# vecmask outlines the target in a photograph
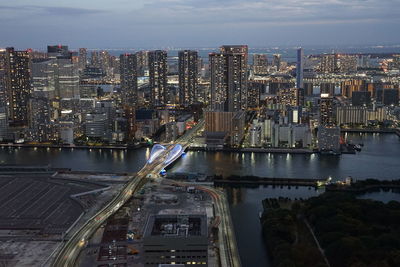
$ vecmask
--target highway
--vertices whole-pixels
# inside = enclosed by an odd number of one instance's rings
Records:
[[[180,157],[183,152],[190,144],[198,132],[204,128],[204,121],[200,121],[196,126],[189,130],[181,137],[171,144],[152,162],[145,165],[136,175],[131,177],[129,181],[116,197],[91,218],[78,230],[73,235],[61,248],[56,255],[51,266],[69,266],[67,267],[77,266],[77,260],[81,251],[87,244],[89,239],[100,226],[113,214],[130,199],[132,195],[142,188],[152,178],[158,178],[160,173],[165,167],[165,161],[169,153],[174,148],[174,144],[182,144],[182,153],[176,155],[175,160]],[[225,194],[221,191],[212,187],[196,186],[197,189],[204,191],[211,195],[215,204],[216,212],[220,219],[219,228],[219,246],[221,263],[222,267],[237,267],[241,266],[240,260],[237,248],[233,225],[231,220],[230,213]],[[173,183],[184,185],[190,185],[181,182],[171,181]]]
[[[69,267],[76,266],[76,262],[81,251],[86,245],[89,239],[100,226],[113,214],[130,199],[132,195],[142,188],[144,184],[148,183],[150,177],[158,177],[160,172],[165,168],[164,161],[168,154],[173,148],[175,144],[182,144],[183,150],[188,147],[191,141],[204,126],[204,119],[196,125],[173,143],[165,149],[166,150],[151,163],[147,163],[136,175],[131,177],[129,181],[116,197],[112,200],[96,214],[91,218],[78,230],[74,233],[70,239],[65,242],[61,248],[56,254],[51,266],[67,266]],[[176,159],[180,157],[180,153],[176,158]]]

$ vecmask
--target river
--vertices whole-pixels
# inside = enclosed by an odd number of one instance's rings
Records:
[[[180,159],[169,171],[181,171],[228,175],[234,174],[241,175],[253,175],[269,177],[312,178],[324,178],[331,177],[336,180],[351,176],[357,179],[373,178],[380,179],[400,179],[400,138],[393,134],[348,134],[348,139],[357,144],[362,142],[364,146],[362,152],[352,155],[333,156],[288,154],[269,154],[214,152],[189,152]],[[306,187],[290,187],[262,187],[248,188],[244,187],[227,189],[235,231],[243,267],[269,266],[265,247],[262,238],[258,214],[262,210],[261,200],[267,197],[275,197],[306,198],[318,195],[322,192]],[[85,170],[109,172],[136,172],[143,166],[150,151],[149,147],[135,150],[97,150],[29,148],[1,148],[0,153],[0,162],[11,164],[50,164],[54,167],[70,168],[74,170]],[[378,193],[371,196],[383,198]]]

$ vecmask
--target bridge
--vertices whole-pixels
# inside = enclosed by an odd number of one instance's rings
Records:
[[[88,220],[72,235],[70,239],[64,242],[59,250],[56,252],[51,266],[67,266],[69,267],[76,266],[78,257],[80,253],[96,230],[112,215],[122,206],[139,190],[152,178],[159,178],[159,173],[170,164],[171,164],[180,157],[191,143],[199,131],[204,128],[204,119],[196,125],[173,143],[166,145],[157,144],[152,148],[150,156],[144,167],[135,175],[131,175],[130,179],[116,196],[105,206],[92,217]],[[230,219],[223,221],[220,234],[223,238],[223,248],[221,252],[224,264],[222,266],[231,266],[233,267],[240,266],[240,261],[238,257],[237,249]],[[221,214],[227,214],[227,207],[219,201],[217,204],[217,212]]]

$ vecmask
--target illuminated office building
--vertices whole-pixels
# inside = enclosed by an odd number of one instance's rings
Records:
[[[320,65],[320,72],[327,73],[334,73],[336,69],[337,61],[336,56],[332,54],[328,54],[330,55],[322,55]]]
[[[120,57],[120,63],[121,97],[122,102],[125,106],[129,106],[137,104],[137,59],[136,54],[121,54]]]
[[[302,48],[299,48],[297,51],[297,55],[296,80],[296,87],[299,88],[304,88],[303,78],[304,72],[304,53]]]
[[[87,49],[85,48],[79,48],[79,69],[82,70],[86,68],[87,62]]]
[[[281,55],[279,54],[274,54],[273,57],[272,65],[275,66],[277,71],[280,71],[281,69]]]
[[[267,55],[265,54],[254,54],[253,57],[253,71],[254,75],[267,75],[268,73],[268,62]]]
[[[149,72],[150,98],[150,105],[153,107],[166,105],[168,102],[169,93],[168,95],[167,84],[167,52],[162,50],[155,50],[148,53]]]
[[[209,55],[211,82],[211,106],[212,110],[225,111],[232,112],[247,109],[247,67],[248,47],[245,45],[237,45],[235,46],[222,46],[219,53],[210,53]]]
[[[331,97],[327,94],[321,94],[320,105],[319,120],[319,124],[323,126],[330,127],[335,126],[334,111],[334,101],[332,97]]]
[[[179,51],[178,55],[179,57],[179,67],[178,65],[179,71],[179,103],[184,106],[193,104],[196,100],[196,96],[198,80],[198,55],[197,51],[183,50],[185,51]]]
[[[27,126],[28,122],[28,103],[31,92],[30,69],[30,62],[29,53],[26,51],[16,51],[11,47],[6,49],[6,72],[5,79],[6,97],[8,104],[8,116],[12,125],[19,126]]]

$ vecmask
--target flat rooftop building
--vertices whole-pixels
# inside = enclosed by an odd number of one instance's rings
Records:
[[[207,225],[207,220],[206,215],[154,215],[149,217],[144,236],[144,254],[146,267],[157,267],[163,264],[180,264],[183,266],[208,266],[208,248]]]

